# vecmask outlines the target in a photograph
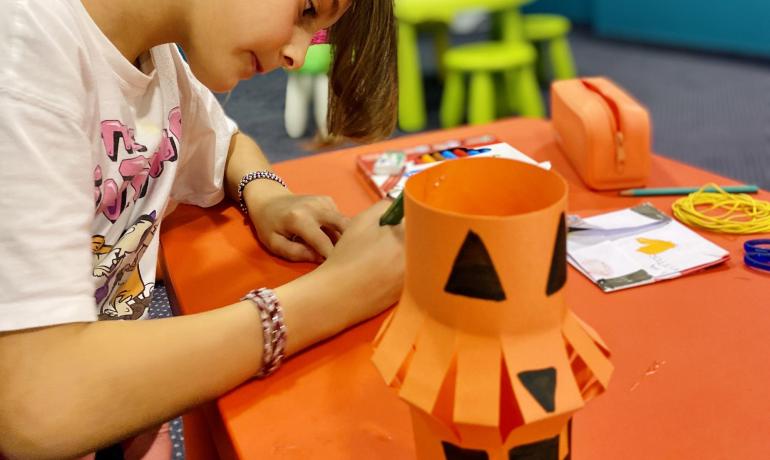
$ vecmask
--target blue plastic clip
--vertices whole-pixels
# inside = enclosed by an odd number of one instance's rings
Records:
[[[770,239],[755,239],[744,242],[744,262],[748,267],[770,272]]]

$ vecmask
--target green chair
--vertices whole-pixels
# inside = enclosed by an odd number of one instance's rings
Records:
[[[518,8],[534,0],[396,0],[394,13],[398,20],[398,54],[399,104],[399,126],[404,131],[417,131],[425,128],[427,119],[417,30],[420,24],[435,22],[444,23],[446,28],[457,14],[467,10],[482,8],[490,12],[509,10],[518,12]],[[437,53],[442,54],[448,43],[448,34],[442,33],[435,37]]]
[[[544,83],[553,79],[563,79],[574,78],[576,74],[574,62],[567,37],[571,27],[570,21],[566,17],[549,14],[531,14],[523,16],[523,26],[525,38],[536,46],[538,50],[537,68],[539,77]]]
[[[480,124],[492,121],[498,116],[498,98],[504,97],[503,105],[523,116],[532,117],[542,117],[544,113],[543,104],[539,90],[534,68],[536,53],[533,45],[522,41],[501,41],[497,42],[479,42],[453,47],[447,50],[443,57],[443,63],[446,70],[446,76],[440,111],[441,124],[445,129],[462,124],[465,106],[465,77],[470,79],[467,104],[468,110],[467,116],[469,124]],[[496,99],[496,87],[494,78],[497,74],[501,76],[506,90],[503,96],[498,93]]]

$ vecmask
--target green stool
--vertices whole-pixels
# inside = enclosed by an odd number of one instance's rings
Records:
[[[547,14],[524,15],[524,35],[526,39],[536,45],[538,49],[538,75],[543,82],[550,80],[549,76],[555,79],[563,79],[574,78],[576,74],[574,63],[567,36],[571,28],[570,20],[562,16]]]
[[[326,121],[328,109],[328,73],[331,63],[331,47],[327,44],[316,44],[308,48],[303,66],[299,69],[292,71],[288,71],[284,118],[286,131],[291,138],[300,138],[305,134],[309,116],[308,112],[312,102],[314,119],[320,136],[325,138],[328,134]]]
[[[464,77],[469,74],[470,86],[468,98],[468,123],[473,124],[480,124],[493,121],[497,116],[494,74],[501,74],[506,88],[504,104],[525,117],[542,117],[544,113],[543,102],[539,91],[534,68],[536,53],[532,45],[525,42],[479,42],[450,48],[444,55],[444,65],[447,73],[440,111],[441,124],[445,128],[456,126],[462,122],[465,104]]]

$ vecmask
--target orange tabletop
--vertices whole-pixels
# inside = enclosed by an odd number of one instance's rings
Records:
[[[670,281],[607,294],[571,268],[565,295],[570,306],[601,334],[612,350],[615,369],[608,391],[576,415],[574,424],[573,459],[710,459],[767,458],[770,440],[770,277],[743,266],[741,245],[748,237],[701,232],[706,238],[730,251],[731,259],[720,266]],[[249,382],[220,398],[217,405],[229,441],[240,458],[411,459],[415,457],[408,409],[382,381],[370,361],[372,340],[384,316],[379,316],[291,358],[276,374],[265,380]],[[166,278],[176,308],[186,315],[229,304],[254,287],[279,285],[312,269],[313,265],[289,263],[267,255],[256,241],[250,226],[230,202],[207,209],[182,206],[165,220],[161,239]],[[543,120],[511,119],[487,125],[432,132],[281,163],[275,167],[295,192],[333,195],[343,213],[356,214],[378,198],[355,167],[356,155],[490,133],[540,161],[547,160],[570,182],[569,212],[610,211],[649,201],[667,213],[676,197],[633,198],[587,190],[556,145],[553,127]],[[655,155],[649,186],[688,186],[714,182],[733,185],[734,181]],[[770,194],[763,191],[756,197],[770,201]]]

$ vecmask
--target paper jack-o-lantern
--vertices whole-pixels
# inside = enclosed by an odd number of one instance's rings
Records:
[[[564,304],[563,288],[566,281],[566,182],[558,175],[531,165],[504,159],[482,158],[448,161],[410,178],[405,190],[406,242],[405,288],[401,300],[376,337],[373,361],[387,384],[398,389],[400,397],[411,406],[418,459],[563,459],[569,454],[568,424],[573,413],[606,388],[612,371],[608,349],[594,331],[584,323]]]

